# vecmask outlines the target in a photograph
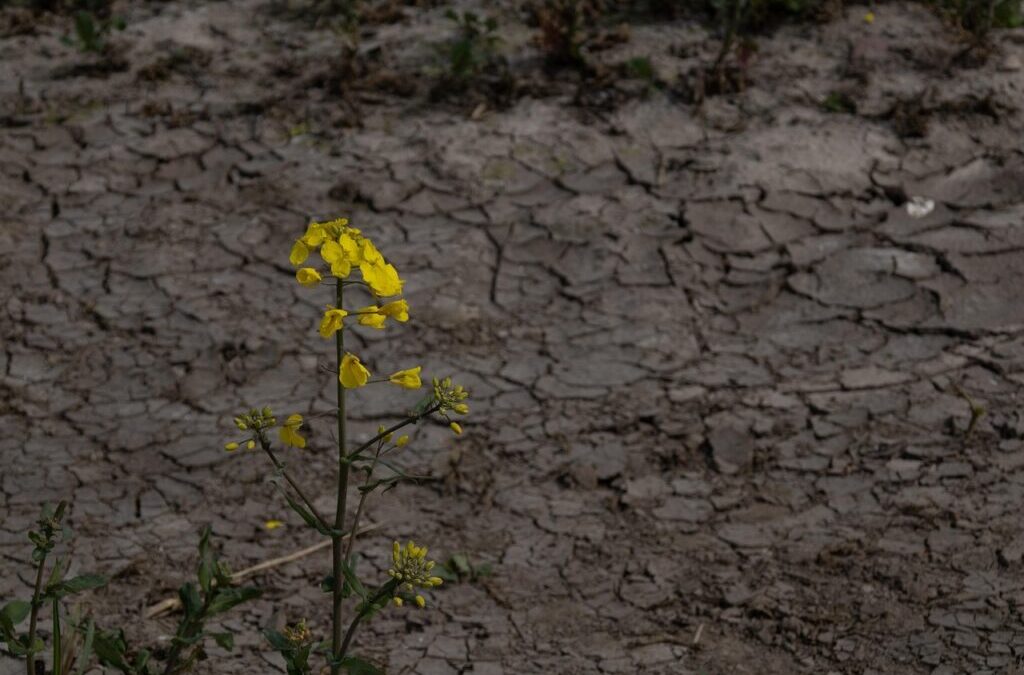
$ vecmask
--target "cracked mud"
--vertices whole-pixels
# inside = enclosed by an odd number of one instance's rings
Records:
[[[442,556],[459,550],[494,566],[495,576],[444,588],[430,612],[387,612],[360,640],[390,672],[424,675],[530,673],[1005,673],[1024,655],[1024,526],[1024,421],[1019,394],[1024,377],[1024,154],[1021,147],[1024,40],[1000,34],[989,62],[973,71],[943,66],[953,48],[939,19],[920,6],[884,5],[869,28],[856,7],[825,25],[786,26],[762,39],[746,91],[692,108],[657,92],[596,111],[581,110],[568,90],[471,115],[457,106],[360,92],[345,97],[301,79],[336,52],[335,38],[266,12],[262,3],[232,0],[218,3],[138,3],[122,36],[130,69],[98,79],[67,70],[84,58],[61,44],[59,24],[0,39],[0,518],[0,598],[23,590],[29,549],[23,536],[43,501],[72,498],[76,566],[115,577],[89,601],[139,640],[166,634],[172,620],[139,621],[139,610],[171,593],[189,572],[198,527],[209,521],[235,569],[309,545],[313,536],[279,502],[260,457],[224,454],[231,416],[245,405],[328,413],[334,385],[318,371],[329,355],[313,327],[324,299],[293,284],[286,250],[308,219],[347,214],[376,238],[405,276],[415,320],[384,337],[359,333],[358,351],[372,365],[417,363],[468,385],[475,404],[466,435],[455,440],[442,426],[419,428],[405,464],[434,478],[370,503],[368,518],[385,526],[365,539],[365,571],[384,569],[391,539],[414,537]],[[230,617],[240,647],[209,662],[220,673],[274,672],[259,627],[304,616],[323,629],[322,555],[260,576],[267,597]],[[636,25],[630,42],[602,58],[664,47],[654,65],[678,68],[668,43],[713,53],[706,30]],[[314,420],[309,452],[291,454],[289,465],[327,505],[332,486],[328,420]],[[399,70],[423,56],[409,21],[373,33]],[[356,437],[365,436],[394,409],[390,392],[355,393]],[[827,114],[815,102],[844,84],[851,71],[862,72],[856,115]],[[901,136],[890,113],[915,98],[929,111],[923,137]],[[909,216],[905,202],[916,195],[936,201],[927,216]],[[968,436],[969,406],[957,388],[987,410]],[[273,533],[260,526],[270,516],[289,522]]]

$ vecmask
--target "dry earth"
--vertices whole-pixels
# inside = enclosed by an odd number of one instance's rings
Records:
[[[433,45],[451,31],[439,8],[407,8],[405,21],[367,25],[353,73],[340,72],[338,35],[276,12],[263,0],[140,2],[122,8],[129,28],[113,38],[128,69],[106,73],[60,40],[67,20],[51,17],[27,32],[18,12],[5,11],[0,64],[0,597],[26,593],[27,531],[43,501],[72,498],[76,568],[112,574],[112,585],[88,598],[108,626],[124,622],[136,641],[166,635],[173,620],[139,621],[139,609],[167,595],[190,574],[196,530],[208,521],[236,569],[310,544],[314,536],[280,505],[260,456],[223,453],[236,410],[266,403],[281,411],[328,412],[333,394],[327,348],[313,330],[325,298],[294,284],[286,250],[309,219],[349,214],[403,270],[415,319],[397,331],[357,337],[356,348],[380,372],[416,363],[469,384],[476,405],[466,435],[455,440],[441,425],[419,428],[405,465],[436,480],[400,487],[369,510],[384,529],[366,539],[365,574],[384,568],[391,538],[416,537],[442,556],[461,550],[494,567],[494,577],[445,587],[425,612],[391,610],[361,637],[366,651],[392,673],[499,675],[506,673],[1009,673],[1024,654],[1024,524],[1024,427],[1019,394],[1024,377],[1024,116],[1024,35],[1001,31],[985,64],[963,63],[956,36],[924,6],[885,3],[870,26],[857,5],[824,24],[787,25],[760,38],[744,91],[690,106],[673,85],[655,90],[635,82],[576,86],[570,74],[546,75],[510,9],[501,8],[505,48],[528,87],[505,106],[478,108],[479,92],[429,102]],[[316,585],[327,560],[321,555],[258,577],[267,597],[228,619],[241,646],[200,666],[208,673],[279,672],[259,627],[307,615],[319,630],[327,617]],[[607,64],[646,54],[665,80],[714,54],[717,42],[693,21],[637,22],[628,42],[598,55]],[[327,509],[332,482],[329,424],[314,423],[310,449],[288,459]],[[393,391],[356,393],[357,438],[388,418]],[[828,114],[819,103],[835,90],[849,93],[857,114]],[[909,217],[905,202],[914,195],[936,200],[926,218]],[[956,386],[988,410],[968,436],[969,407]],[[267,517],[284,518],[289,526],[267,533]]]

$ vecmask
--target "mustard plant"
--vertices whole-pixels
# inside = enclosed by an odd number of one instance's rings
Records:
[[[263,452],[282,484],[284,499],[309,527],[331,540],[332,570],[321,586],[331,595],[331,635],[319,640],[303,619],[282,631],[266,630],[268,641],[284,658],[289,675],[305,675],[314,671],[309,659],[323,652],[329,672],[363,675],[381,672],[376,667],[350,653],[358,626],[390,604],[399,608],[406,604],[422,608],[427,604],[423,592],[443,584],[434,571],[435,563],[427,558],[428,549],[410,541],[403,545],[394,541],[388,577],[371,586],[356,575],[356,541],[367,498],[376,491],[385,492],[403,480],[415,480],[390,460],[410,443],[409,435],[394,436],[402,429],[430,418],[444,421],[456,435],[462,433],[461,425],[451,418],[469,413],[468,392],[449,378],[434,378],[425,395],[390,427],[381,426],[369,440],[349,446],[347,396],[348,391],[378,384],[409,390],[422,389],[421,366],[406,367],[383,377],[375,377],[363,360],[346,348],[345,334],[356,327],[378,331],[409,320],[410,307],[402,296],[404,281],[368,237],[343,218],[326,222],[312,222],[291,247],[288,260],[296,269],[296,281],[306,289],[334,288],[317,326],[320,337],[334,340],[334,365],[330,372],[336,382],[335,509],[333,517],[320,513],[309,493],[288,470],[274,441],[294,452],[308,449],[302,413],[292,413],[280,422],[269,407],[253,409],[234,418],[235,425],[243,436],[224,445],[231,452],[244,448]],[[350,481],[361,476],[359,499],[350,518],[347,500]],[[366,297],[368,304],[347,305],[357,293]]]
[[[66,577],[71,562],[67,555],[57,556],[46,575],[47,564],[58,546],[70,542],[71,532],[65,518],[69,506],[63,500],[55,508],[44,506],[37,530],[29,531],[28,538],[33,543],[32,560],[35,566],[35,579],[31,600],[12,600],[0,607],[0,641],[13,656],[25,658],[27,675],[43,675],[46,671],[42,657],[47,648],[39,632],[42,610],[49,606],[51,627],[50,636],[52,651],[50,671],[53,675],[82,675],[93,662],[116,669],[124,675],[177,675],[191,671],[198,662],[206,658],[204,642],[208,637],[225,649],[233,648],[233,635],[228,632],[210,632],[206,623],[214,617],[260,595],[258,589],[233,587],[227,566],[219,560],[210,543],[210,528],[203,528],[199,542],[198,585],[190,582],[183,585],[179,592],[184,611],[169,650],[131,649],[121,629],[105,630],[75,608],[65,608],[66,599],[76,594],[105,586],[108,580],[100,575],[90,574]],[[17,627],[28,619],[27,632],[20,632]]]

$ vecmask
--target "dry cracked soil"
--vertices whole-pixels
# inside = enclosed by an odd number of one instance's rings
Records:
[[[472,390],[473,413],[462,438],[438,424],[420,425],[402,464],[428,479],[369,502],[368,518],[382,527],[364,538],[363,574],[382,574],[393,537],[427,542],[441,559],[459,551],[494,573],[434,592],[429,611],[389,610],[361,636],[362,651],[393,674],[730,673],[1013,673],[1024,653],[1024,448],[1020,390],[1024,377],[1024,68],[1024,35],[998,30],[984,59],[964,59],[963,42],[931,9],[910,4],[848,7],[822,22],[787,24],[760,36],[741,90],[692,103],[676,76],[714,57],[715,32],[693,21],[636,21],[628,39],[592,56],[607,65],[646,55],[659,81],[600,82],[545,70],[514,7],[492,4],[518,86],[498,104],[483,89],[431,97],[439,43],[453,30],[437,3],[399,4],[362,26],[357,57],[344,59],[344,36],[265,0],[144,2],[116,5],[128,22],[105,58],[81,54],[65,41],[69,19],[0,9],[0,575],[0,598],[26,594],[29,529],[43,501],[73,500],[74,568],[108,574],[112,583],[85,600],[106,625],[125,624],[133,641],[158,640],[173,628],[174,617],[141,620],[142,609],[168,595],[191,574],[197,529],[210,522],[225,557],[236,569],[307,546],[316,539],[280,501],[259,455],[222,452],[235,413],[254,404],[314,415],[308,448],[287,459],[326,511],[332,493],[330,352],[314,329],[326,297],[295,285],[287,248],[310,219],[348,215],[377,241],[406,277],[413,321],[385,334],[354,333],[351,344],[375,370],[421,363],[429,373],[452,374]],[[283,672],[258,630],[305,616],[321,631],[327,618],[318,584],[328,561],[322,553],[259,575],[265,597],[228,617],[239,646],[200,665],[208,673]],[[354,438],[364,438],[396,408],[394,392],[366,388],[353,395]],[[910,214],[915,196],[935,202],[931,212]],[[266,532],[266,518],[282,518],[286,527]],[[985,412],[971,429],[971,401]],[[826,111],[829,96],[851,110]]]

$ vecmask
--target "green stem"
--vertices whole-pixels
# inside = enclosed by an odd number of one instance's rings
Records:
[[[332,538],[332,564],[333,583],[332,606],[332,648],[333,658],[331,668],[331,675],[340,675],[340,660],[343,649],[342,618],[343,600],[343,577],[342,566],[344,553],[341,534],[344,530],[350,462],[347,456],[346,443],[346,422],[345,389],[340,380],[340,370],[344,352],[344,329],[336,332],[336,364],[337,370],[334,376],[337,380],[337,436],[338,474],[334,531]],[[338,284],[336,290],[336,308],[343,309],[343,284]]]
[[[345,556],[346,560],[350,560],[358,532],[358,528],[366,501],[370,491],[365,489],[371,480],[383,447],[383,442],[378,447],[372,463],[367,472],[364,485],[352,523],[352,528]]]
[[[46,556],[45,551],[41,556],[38,565],[30,613],[30,617],[29,630],[27,640],[27,645],[29,652],[27,662],[27,671],[28,675],[36,675],[35,660],[35,654],[32,650],[35,643],[39,609],[41,605],[40,597],[41,593]]]
[[[55,597],[52,602],[53,642],[53,666],[52,664],[53,675],[62,675],[62,647],[61,640],[60,611],[58,599]]]

